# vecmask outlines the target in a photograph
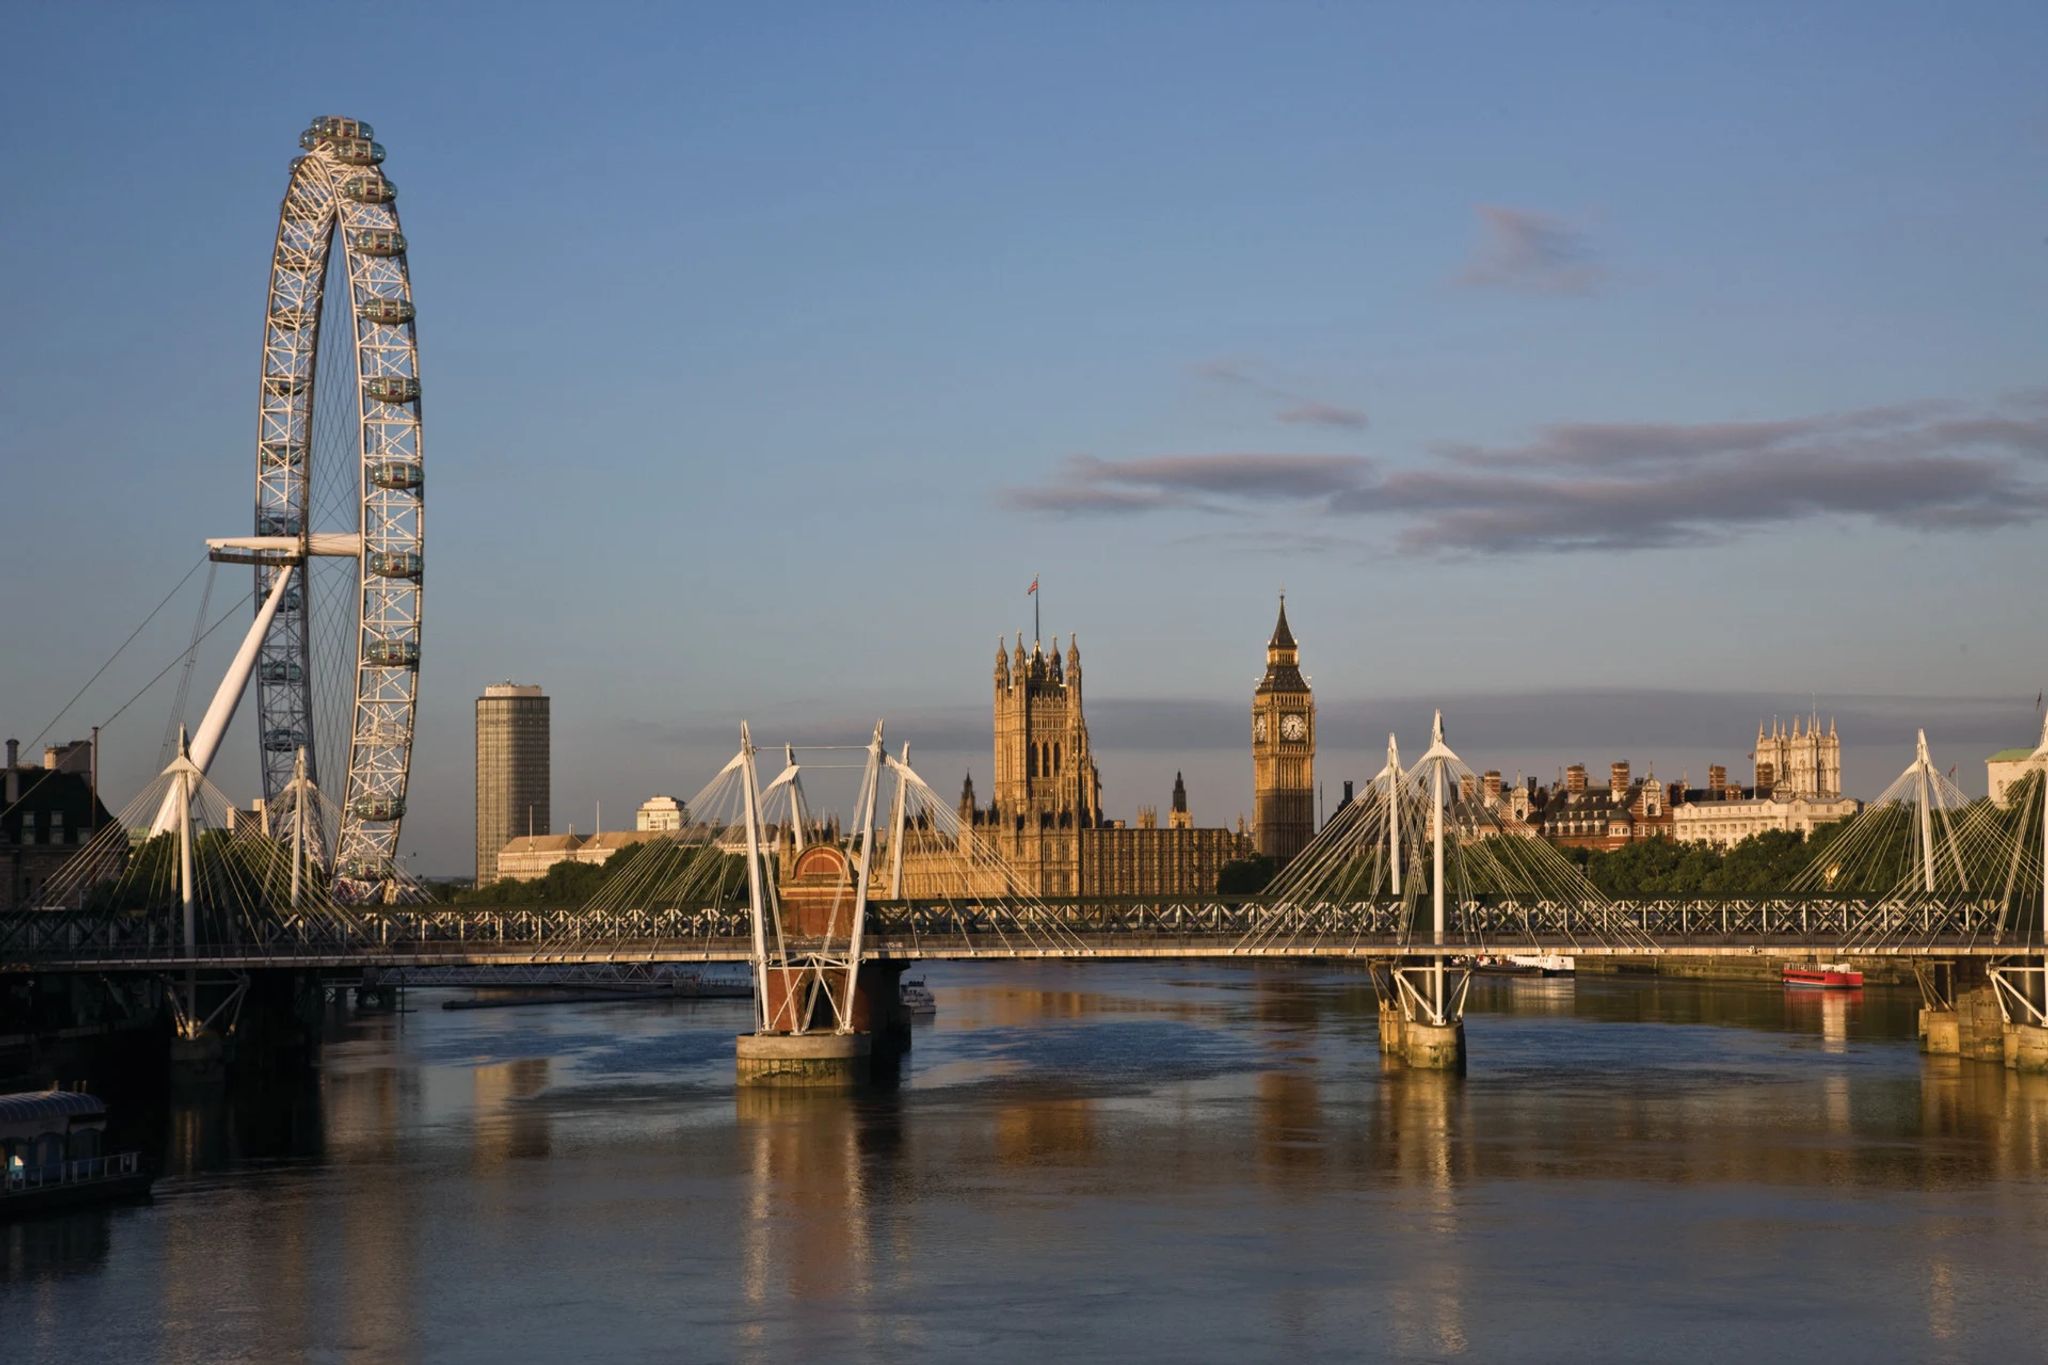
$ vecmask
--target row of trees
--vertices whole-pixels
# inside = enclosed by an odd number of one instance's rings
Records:
[[[1620,898],[1652,898],[1696,896],[1733,898],[1782,893],[1846,821],[1817,828],[1810,843],[1790,832],[1766,832],[1725,849],[1704,844],[1652,838],[1608,852],[1577,848],[1559,849],[1604,895]],[[1280,870],[1275,860],[1262,854],[1227,862],[1219,874],[1219,895],[1254,895],[1264,891]]]
[[[636,860],[644,850],[658,845],[630,842],[621,847],[602,863],[585,863],[566,860],[553,864],[544,876],[532,879],[503,878],[493,883],[455,891],[453,901],[458,904],[480,904],[492,906],[527,905],[579,905],[591,899],[606,881]]]
[[[1614,898],[1751,897],[1784,893],[1817,853],[1846,824],[1845,820],[1815,829],[1810,842],[1794,832],[1774,831],[1757,834],[1727,848],[1661,838],[1637,841],[1611,851],[1562,849],[1602,893]]]

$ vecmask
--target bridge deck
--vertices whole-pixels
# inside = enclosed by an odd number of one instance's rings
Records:
[[[872,909],[861,949],[866,960],[1106,959],[1373,960],[1516,952],[1558,953],[1590,958],[1677,958],[1719,956],[2004,958],[2041,953],[2038,934],[2016,930],[1995,902],[1928,899],[1920,902],[1809,899],[1462,905],[1441,945],[1413,924],[1414,907],[1389,902],[1298,906],[1199,898],[1185,901],[1099,901],[1043,906],[888,903]],[[752,930],[745,909],[731,906],[594,913],[578,910],[430,906],[365,912],[353,918],[293,917],[203,934],[197,952],[184,949],[174,915],[32,910],[0,915],[0,972],[62,973],[287,968],[333,971],[379,967],[748,961]]]

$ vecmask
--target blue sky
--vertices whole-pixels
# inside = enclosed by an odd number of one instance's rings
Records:
[[[1204,822],[1250,808],[1245,709],[1282,583],[1323,706],[1325,776],[1369,776],[1389,728],[1419,747],[1437,699],[1468,762],[1550,775],[1561,762],[1742,766],[1758,714],[1841,711],[1851,786],[1870,795],[1907,759],[1914,723],[1979,787],[1984,752],[2034,737],[2033,698],[2047,680],[2037,548],[2048,505],[2048,179],[2042,6],[898,5],[857,6],[18,7],[0,138],[16,191],[0,214],[0,385],[9,534],[0,545],[0,726],[29,740],[197,556],[201,539],[246,524],[264,260],[297,131],[320,112],[369,118],[390,150],[420,309],[429,486],[424,696],[409,843],[426,871],[468,868],[472,697],[492,679],[538,680],[555,696],[557,826],[702,783],[743,715],[767,738],[858,738],[880,713],[939,787],[987,767],[986,686],[996,634],[1030,627],[1025,585],[1043,579],[1047,634],[1079,631],[1110,812],[1160,803],[1180,767]],[[55,727],[58,739],[104,719],[184,644],[197,597],[180,600]],[[154,765],[174,678],[107,731],[108,784],[135,782]],[[215,773],[238,796],[255,775],[245,732]],[[195,715],[229,643],[210,640],[193,684]]]

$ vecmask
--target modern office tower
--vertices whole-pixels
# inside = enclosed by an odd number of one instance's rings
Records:
[[[508,841],[519,836],[550,833],[550,702],[540,686],[505,683],[488,685],[476,704],[476,880],[480,886],[498,880],[498,855]]]

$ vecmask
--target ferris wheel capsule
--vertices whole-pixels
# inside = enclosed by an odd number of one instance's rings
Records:
[[[374,137],[374,130],[371,124],[362,120],[340,116],[319,116],[311,121],[306,135],[318,139],[369,139]]]
[[[403,255],[406,250],[406,240],[403,234],[390,229],[369,229],[355,232],[352,236],[351,246],[364,256],[385,258]]]
[[[384,403],[395,404],[409,404],[420,398],[420,383],[418,379],[404,376],[378,376],[365,381],[364,388],[370,397]]]
[[[380,174],[354,176],[343,182],[341,191],[344,196],[357,203],[381,205],[394,202],[396,197],[395,185],[386,177]]]
[[[370,465],[369,476],[372,484],[381,489],[397,491],[412,491],[423,487],[423,469],[417,461],[401,460],[383,460]]]
[[[368,321],[385,326],[394,326],[413,321],[415,314],[414,306],[408,299],[375,297],[364,301],[358,305],[359,315]]]
[[[336,141],[330,144],[334,159],[348,166],[372,166],[382,164],[386,154],[383,146],[373,141],[357,139]]]
[[[382,578],[396,578],[418,580],[423,574],[423,561],[421,555],[405,551],[373,553],[367,558],[371,573]]]
[[[266,730],[263,736],[262,746],[268,753],[295,753],[304,744],[304,735],[299,731],[292,729],[279,727]]]

